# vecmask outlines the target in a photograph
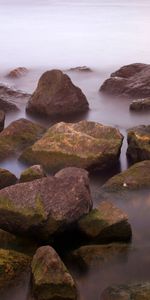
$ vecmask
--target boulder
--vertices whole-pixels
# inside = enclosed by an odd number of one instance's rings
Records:
[[[30,95],[21,91],[16,90],[9,87],[5,85],[1,84],[0,85],[0,110],[2,110],[7,113],[7,112],[12,111],[19,111],[18,104],[21,103],[25,102],[25,103],[29,100],[30,96]]]
[[[109,79],[105,80],[100,89],[100,91],[117,96],[124,96],[128,98],[145,98],[150,96],[150,64],[143,64],[137,63],[139,64],[131,64],[123,67],[112,74],[111,75]]]
[[[130,105],[130,110],[135,111],[149,111],[150,109],[150,97],[142,99],[134,100],[133,101]]]
[[[0,168],[0,189],[1,189],[8,186],[15,184],[17,181],[17,177],[9,171],[5,169]]]
[[[89,67],[85,66],[78,66],[76,67],[70,68],[69,71],[73,71],[86,72],[92,72],[92,71]]]
[[[41,137],[45,130],[45,128],[28,120],[24,119],[20,119],[18,120],[13,122],[6,128],[1,132],[0,133],[0,160],[2,160],[9,156],[13,154],[18,154],[27,147],[35,142],[37,139]]]
[[[101,187],[101,191],[108,193],[114,193],[126,191],[137,190],[145,188],[150,188],[150,161],[146,160],[148,161],[143,161],[135,164],[126,170],[116,175],[111,178]]]
[[[140,126],[134,127],[129,129],[128,132],[127,141],[128,139],[128,144],[127,155],[129,159],[133,162],[136,162],[144,160],[149,160],[150,158],[150,125],[144,126],[146,125],[142,125]]]
[[[102,294],[100,298],[100,300],[131,300],[129,299],[136,300],[149,300],[150,298],[150,283],[148,282],[145,282],[141,283],[135,283],[127,285],[121,285],[111,286],[106,289]]]
[[[22,273],[27,271],[28,270],[29,272],[30,261],[31,263],[31,258],[27,255],[14,251],[15,250],[0,249],[0,292],[1,292],[7,287],[14,282],[17,281],[21,274]]]
[[[32,261],[33,293],[37,300],[55,300],[57,299],[62,300],[73,300],[77,299],[77,292],[75,284],[73,279],[62,261],[56,252],[52,247],[48,246],[44,246],[37,249]]]
[[[69,169],[66,168],[62,173],[55,176],[51,176],[24,183],[20,183],[10,187],[5,188],[0,191],[0,228],[7,231],[17,234],[17,233],[31,235],[42,240],[49,240],[49,236],[63,232],[68,229],[71,230],[71,226],[82,216],[90,211],[92,206],[92,202],[90,192],[87,171],[75,168]]]
[[[127,257],[130,248],[128,244],[116,243],[111,243],[113,244],[101,245],[89,245],[83,246],[73,251],[71,254],[72,259],[79,264],[84,267],[98,266],[98,267],[103,264],[105,264],[111,261],[112,262],[116,260],[117,259],[123,258],[123,259]]]
[[[24,182],[33,181],[33,180],[42,178],[46,176],[44,170],[41,165],[34,165],[26,169],[21,173],[20,177],[19,182]]]
[[[11,70],[7,75],[8,78],[15,79],[19,78],[26,75],[28,73],[28,69],[24,67],[18,67],[18,68]]]
[[[45,135],[32,146],[25,150],[21,157],[22,160],[31,164],[36,163],[40,164],[46,168],[52,170],[58,170],[64,167],[72,166],[84,168],[89,169],[95,168],[102,169],[110,168],[117,163],[119,158],[123,137],[120,133],[118,129],[108,126],[103,125],[98,123],[87,121],[82,121],[78,123],[67,123],[61,122],[49,128]]]
[[[62,73],[60,70],[52,70],[44,73],[39,80],[38,85],[35,91],[29,100],[27,107],[27,112],[40,114],[52,117],[68,115],[72,114],[85,112],[89,109],[89,105],[85,96],[82,92],[81,89],[75,86],[67,75]]]
[[[130,224],[128,222],[128,218],[126,214],[120,209],[115,206],[115,205],[108,201],[102,201],[99,206],[98,208],[94,209],[87,215],[82,217],[78,222],[78,227],[79,229],[82,233],[89,241],[90,242],[100,243],[104,243],[120,241],[129,241],[131,238],[132,233]]]
[[[5,115],[4,111],[0,110],[0,132],[4,129]]]

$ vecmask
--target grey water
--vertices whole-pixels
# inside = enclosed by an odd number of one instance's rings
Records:
[[[124,134],[124,138],[119,169],[108,171],[106,174],[96,173],[90,177],[94,202],[97,204],[99,188],[102,183],[114,174],[127,168],[126,151],[127,146],[126,131],[129,127],[150,123],[150,113],[135,114],[129,111],[129,100],[104,97],[99,91],[99,87],[108,76],[119,67],[129,63],[138,62],[150,63],[150,57],[149,53],[150,45],[149,33],[150,29],[150,0],[80,0],[31,0],[0,0],[0,82],[7,84],[12,87],[31,93],[33,92],[42,73],[46,70],[54,68],[62,69],[70,76],[73,82],[83,90],[90,104],[90,112],[83,118],[117,127]],[[73,268],[70,269],[76,280],[81,300],[98,300],[103,289],[111,284],[125,283],[140,280],[150,280],[150,236],[149,232],[150,220],[150,192],[134,195],[130,200],[120,199],[115,201],[117,205],[126,211],[133,229],[133,237],[132,246],[135,247],[135,252],[129,249],[128,254],[123,261],[108,262],[102,266],[92,267],[85,273],[75,272]],[[0,300],[29,300],[29,288],[28,279],[24,282],[4,295]],[[25,112],[25,104],[19,103],[20,113],[7,114],[5,127],[13,121],[22,117],[28,118],[46,125],[50,126],[52,122],[29,117]],[[21,163],[17,159],[13,158],[0,163],[0,167],[8,168],[19,177],[20,173],[26,166]],[[6,78],[6,74],[12,69],[20,66],[26,67],[30,70],[27,76],[15,80]],[[84,73],[69,71],[70,68],[83,65],[90,67],[94,72]]]

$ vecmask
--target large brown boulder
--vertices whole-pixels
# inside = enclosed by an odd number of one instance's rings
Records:
[[[83,121],[74,124],[72,123],[65,123],[61,122],[49,128],[45,135],[32,146],[29,148],[22,154],[21,159],[31,164],[36,163],[43,165],[45,168],[53,170],[58,170],[64,167],[72,166],[84,168],[88,169],[95,168],[102,169],[111,168],[111,166],[118,162],[121,147],[123,138],[118,129],[108,126],[103,125],[98,123],[87,121]]]
[[[144,126],[146,125],[139,125],[141,126],[134,127],[129,129],[127,138],[128,140],[128,145],[127,154],[129,158],[132,162],[136,162],[144,160],[149,160],[150,158],[150,125]]]
[[[40,125],[37,124],[25,119],[20,119],[18,120],[13,122],[6,128],[1,132],[0,133],[0,160],[2,160],[9,156],[13,154],[18,154],[27,147],[32,144],[39,138],[41,137],[45,130],[45,128]]]
[[[0,110],[0,132],[4,129],[5,115],[4,111]]]
[[[12,173],[8,170],[0,168],[0,189],[1,189],[8,186],[15,184],[17,181],[17,177]]]
[[[68,115],[87,111],[89,107],[87,100],[85,96],[82,92],[81,89],[75,86],[67,75],[62,73],[62,71],[58,70],[52,70],[44,73],[39,80],[38,85],[35,91],[31,97],[27,105],[27,111],[32,113],[36,113],[49,116],[51,117]]]
[[[102,294],[100,298],[100,300],[131,300],[129,299],[136,300],[149,300],[150,298],[150,283],[148,282],[145,282],[141,283],[135,283],[127,285],[121,285],[111,286],[106,289]]]
[[[33,293],[37,300],[57,300],[55,299],[64,300],[73,300],[77,299],[77,292],[74,280],[73,279],[66,267],[56,252],[52,247],[48,246],[45,246],[38,248],[33,258],[32,263]]]
[[[89,186],[88,175],[87,171],[75,168],[67,168],[54,176],[51,176],[29,182],[17,184],[13,186],[5,188],[0,191],[0,228],[13,233],[29,234],[38,237],[38,239],[47,239],[52,235],[63,231],[67,229],[71,229],[71,224],[74,224],[82,216],[90,211],[92,206],[92,203]]]
[[[100,89],[100,91],[110,94],[118,96],[124,96],[130,98],[134,98],[149,97],[150,95],[150,65],[148,64],[143,64],[137,63],[139,64],[133,64],[125,66],[118,70],[112,74],[111,74],[110,78],[106,80],[103,84]]]

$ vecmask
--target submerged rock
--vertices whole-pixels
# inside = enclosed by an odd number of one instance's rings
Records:
[[[82,216],[90,211],[92,206],[92,202],[89,187],[88,174],[85,170],[74,168],[71,170],[66,168],[61,174],[56,174],[56,176],[51,176],[29,182],[17,184],[13,186],[0,190],[0,228],[8,231],[14,233],[26,234],[34,236],[42,240],[47,240],[51,235],[65,231],[69,227],[71,230],[71,224],[77,221]]]
[[[0,168],[0,189],[1,189],[8,186],[15,184],[17,181],[17,177],[9,171],[5,169]]]
[[[11,79],[15,78],[19,78],[26,75],[28,73],[28,69],[24,67],[18,67],[18,68],[11,70],[7,75],[8,78],[13,78]]]
[[[86,216],[84,216],[79,220],[78,225],[79,229],[88,239],[88,240],[93,242],[100,243],[120,241],[129,241],[131,238],[132,233],[130,224],[128,222],[128,218],[126,214],[120,209],[110,202],[106,201],[102,201],[104,202],[101,202],[98,208],[94,209]]]
[[[16,105],[10,102],[4,100],[0,98],[0,110],[4,111],[5,113],[14,111],[18,111],[19,109]]]
[[[32,265],[33,287],[33,292],[35,296],[38,300],[57,300],[55,299],[64,300],[73,300],[77,299],[77,292],[74,281],[64,264],[56,252],[52,247],[48,246],[43,246],[38,249],[35,254],[32,261]]]
[[[4,111],[0,110],[0,132],[4,129],[5,115]]]
[[[44,73],[39,80],[38,85],[35,91],[31,97],[28,103],[27,107],[27,111],[31,113],[38,113],[44,115],[50,116],[51,117],[68,115],[87,111],[89,109],[89,105],[85,96],[82,92],[81,89],[75,86],[67,75],[62,73],[60,70],[52,70]]]
[[[17,104],[25,102],[26,103],[29,99],[30,95],[21,91],[16,90],[8,87],[8,86],[1,84],[0,85],[0,109],[4,111],[4,112],[15,111],[19,110],[18,105],[15,104]]]
[[[130,110],[137,111],[145,111],[150,110],[150,97],[148,98],[147,98],[135,100],[130,104]]]
[[[0,290],[1,292],[7,287],[14,282],[18,280],[19,276],[28,269],[29,270],[31,259],[30,257],[22,253],[14,251],[15,250],[0,249]]]
[[[100,245],[91,245],[83,246],[75,250],[71,253],[71,257],[76,261],[82,266],[87,267],[99,265],[110,262],[111,260],[111,262],[119,258],[125,259],[127,256],[129,248],[128,244],[116,243],[112,243],[114,244]]]
[[[32,144],[39,138],[41,137],[45,130],[45,128],[40,125],[37,124],[25,119],[20,119],[18,120],[13,122],[6,128],[0,133],[0,160],[2,160],[9,156],[13,154],[18,154],[27,147]]]
[[[26,169],[21,173],[20,177],[19,182],[24,182],[33,181],[33,180],[42,178],[46,176],[44,170],[41,165],[34,165]]]
[[[129,129],[127,138],[128,140],[128,145],[127,154],[129,158],[132,162],[136,162],[144,160],[149,160],[150,158],[150,125],[144,126],[146,125],[139,125],[141,126],[134,127]]]
[[[85,66],[77,66],[79,67],[74,67],[69,69],[69,71],[73,71],[86,72],[92,72],[92,71],[89,67]]]
[[[111,178],[101,187],[101,191],[106,192],[119,192],[124,191],[137,190],[145,188],[150,188],[150,159],[149,161],[147,160],[148,161],[143,161],[135,164],[133,165],[128,169],[116,175]]]
[[[132,98],[149,97],[150,95],[150,65],[148,64],[142,64],[139,63],[135,64],[131,64],[123,67],[118,70],[112,74],[111,74],[110,78],[106,80],[103,84],[100,89],[100,91],[114,95],[119,96],[123,96]]]
[[[141,283],[135,283],[127,285],[121,285],[111,286],[106,289],[102,294],[100,299],[103,300],[131,300],[129,299],[136,300],[149,300],[150,298],[150,283],[148,282],[145,282]]]
[[[54,170],[58,170],[64,167],[71,166],[79,167],[88,169],[93,168],[104,169],[109,168],[117,162],[119,158],[120,150],[122,143],[123,137],[117,129],[109,126],[105,126],[101,124],[93,122],[87,121],[83,121],[74,124],[72,123],[66,123],[62,122],[50,127],[43,137],[39,140],[32,146],[23,152],[21,159],[32,164],[35,163],[39,163],[48,169]]]

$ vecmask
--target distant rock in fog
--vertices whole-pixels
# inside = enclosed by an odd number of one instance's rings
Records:
[[[111,95],[120,96],[124,96],[128,98],[135,98],[135,99],[143,97],[149,97],[150,95],[150,64],[143,64],[137,63],[135,64],[131,64],[123,67],[111,74],[110,78],[106,80],[105,81],[100,88],[100,91],[103,92],[107,93]]]
[[[35,91],[31,97],[27,105],[27,112],[40,114],[52,117],[59,116],[63,116],[75,114],[84,112],[89,109],[89,105],[87,100],[85,96],[82,92],[81,89],[75,86],[67,75],[62,73],[62,71],[58,70],[52,70],[44,73],[39,80],[38,85]]]
[[[27,69],[23,67],[19,67],[15,69],[10,71],[6,76],[7,77],[11,79],[16,79],[26,75],[28,73],[28,69]]]

